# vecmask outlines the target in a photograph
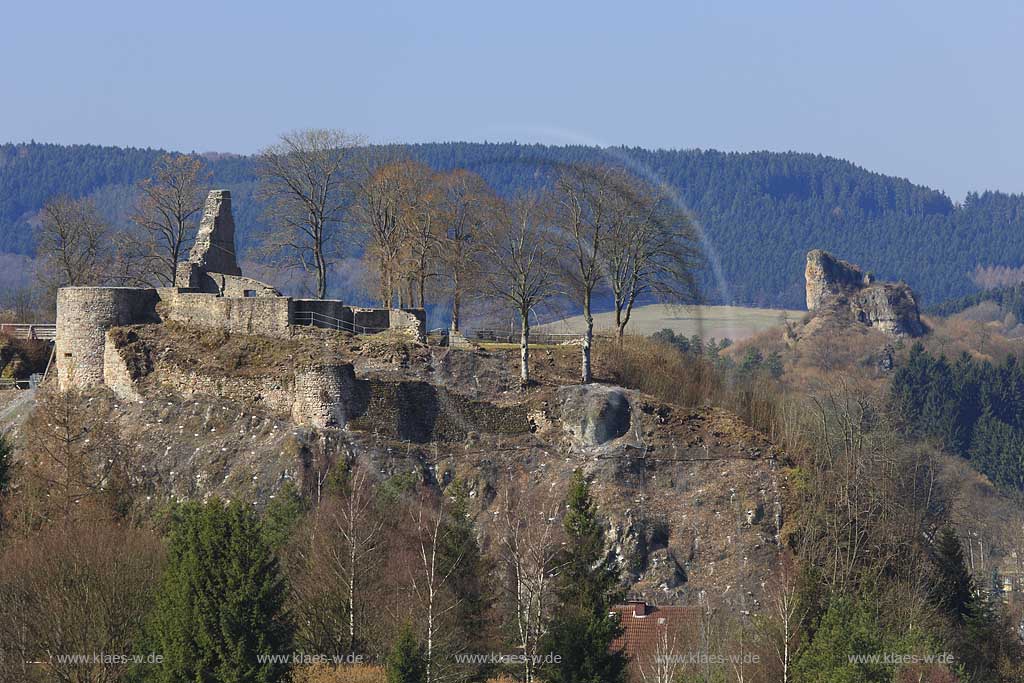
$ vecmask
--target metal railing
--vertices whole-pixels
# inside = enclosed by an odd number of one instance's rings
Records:
[[[0,334],[4,334],[13,338],[24,339],[55,340],[56,334],[56,324],[52,323],[37,323],[33,324],[17,323],[0,323]]]
[[[367,327],[312,311],[302,311],[293,313],[292,320],[292,325],[307,326],[345,331],[351,332],[355,334],[373,334],[381,332],[389,328],[375,328]]]
[[[519,344],[520,340],[520,332],[501,332],[494,330],[483,329],[477,331],[468,337],[475,341]],[[556,333],[530,332],[530,344],[559,344],[567,342],[581,340],[584,335],[572,333]]]
[[[40,385],[43,379],[43,375],[39,373],[31,374],[29,379],[18,380],[16,379],[0,379],[0,390],[9,389],[34,389]]]

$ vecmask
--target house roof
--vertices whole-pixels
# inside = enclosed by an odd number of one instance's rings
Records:
[[[613,611],[618,614],[623,634],[612,643],[612,650],[621,650],[631,658],[653,653],[657,646],[659,637],[668,632],[671,636],[691,642],[698,638],[700,622],[700,608],[693,606],[653,606],[638,601],[613,607]]]

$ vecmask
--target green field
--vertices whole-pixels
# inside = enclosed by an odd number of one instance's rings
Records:
[[[676,306],[653,304],[634,309],[626,333],[649,335],[666,327],[686,336],[699,335],[704,338],[728,338],[734,341],[746,338],[766,329],[782,326],[784,322],[799,320],[806,311],[728,306]],[[574,316],[562,320],[538,326],[537,330],[549,333],[581,333],[584,328],[583,316]],[[614,313],[595,314],[595,333],[605,333],[614,331]]]

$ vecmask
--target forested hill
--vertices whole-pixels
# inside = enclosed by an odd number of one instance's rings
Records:
[[[820,155],[789,153],[728,153],[694,150],[680,151],[478,143],[431,143],[404,147],[411,155],[442,171],[461,166],[478,172],[501,192],[542,183],[552,169],[570,161],[604,161],[627,164],[637,171],[667,181],[678,190],[681,201],[697,215],[719,264],[723,289],[710,266],[702,278],[709,301],[798,308],[804,304],[803,271],[806,250],[822,247],[866,267],[882,279],[903,279],[912,285],[927,305],[975,291],[969,275],[976,267],[1024,265],[1024,196],[989,192],[970,195],[962,206],[953,204],[943,193],[901,179],[870,172],[845,161]],[[159,150],[37,144],[0,146],[0,251],[31,253],[33,246],[28,222],[46,199],[54,194],[91,195],[114,220],[125,216],[133,185],[147,174]],[[252,159],[233,155],[210,155],[213,184],[233,190],[237,220],[242,239],[258,225],[261,211],[252,198],[255,185]]]

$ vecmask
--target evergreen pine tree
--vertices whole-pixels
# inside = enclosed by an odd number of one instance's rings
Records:
[[[561,661],[547,668],[543,677],[550,683],[617,683],[625,680],[627,660],[621,652],[611,652],[611,643],[622,633],[616,616],[611,614],[611,607],[622,599],[617,566],[604,550],[604,536],[588,484],[578,469],[574,474],[568,491],[566,516],[563,523],[567,538],[566,549],[557,583],[558,608],[545,637],[543,652],[560,656]]]
[[[932,601],[957,623],[962,623],[970,612],[970,606],[975,590],[975,584],[965,565],[961,543],[955,532],[949,527],[945,527],[939,532],[934,551],[934,560],[936,567],[936,576],[932,591]]]
[[[146,666],[141,673],[144,679],[165,683],[188,681],[198,683],[265,683],[287,679],[288,663],[259,661],[267,655],[288,655],[292,642],[292,629],[284,615],[285,584],[278,563],[266,540],[262,526],[255,514],[238,501],[227,505],[214,501],[204,504],[186,504],[178,513],[171,534],[167,565],[153,615],[147,629],[148,646],[165,657],[163,666]]]
[[[402,628],[387,659],[387,677],[388,683],[423,683],[425,679],[425,661],[422,647],[413,633],[411,626],[407,623]]]
[[[487,616],[491,603],[486,583],[490,568],[478,542],[476,527],[469,513],[469,499],[467,489],[462,482],[456,481],[448,488],[454,499],[440,539],[439,556],[442,576],[449,576],[447,581],[457,602],[455,610],[455,621],[460,632],[460,639],[465,648],[479,650],[487,635]]]

